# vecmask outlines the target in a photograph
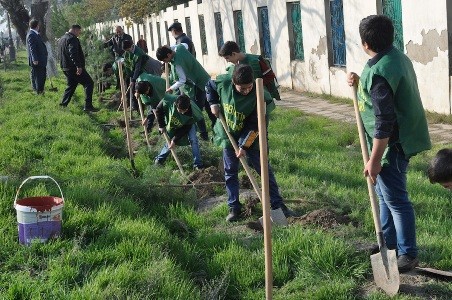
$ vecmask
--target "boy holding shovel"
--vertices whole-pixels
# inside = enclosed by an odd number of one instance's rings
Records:
[[[167,132],[170,139],[170,143],[165,145],[155,159],[154,163],[157,165],[162,165],[176,145],[181,146],[190,144],[194,160],[194,169],[202,169],[203,166],[199,149],[199,143],[196,134],[196,127],[195,123],[202,119],[202,113],[196,104],[190,100],[188,96],[183,94],[179,96],[168,94],[167,93],[157,106],[155,110],[160,133]]]
[[[365,166],[363,173],[371,178],[379,199],[380,218],[384,237],[388,249],[397,249],[397,265],[400,273],[411,271],[418,263],[418,249],[416,243],[415,216],[413,207],[408,195],[406,184],[406,174],[410,158],[420,152],[431,148],[427,124],[423,107],[418,89],[416,76],[410,59],[392,45],[394,37],[394,28],[392,22],[388,17],[381,15],[372,15],[363,19],[358,27],[364,51],[372,58],[366,64],[360,78],[356,73],[348,73],[347,83],[351,86],[358,82],[357,98],[360,114],[364,127],[368,148],[371,152],[369,160]]]
[[[165,96],[166,84],[165,79],[157,76],[145,73],[143,73],[137,78],[137,82],[135,86],[135,97],[141,100],[142,103],[149,106],[148,114],[144,122],[143,126],[146,126],[147,132],[151,132],[154,123],[155,117],[154,111],[159,103]]]
[[[252,68],[248,65],[241,64],[236,67],[231,78],[228,74],[218,76],[216,80],[210,80],[206,86],[207,98],[210,105],[211,111],[216,117],[224,116],[230,132],[239,146],[239,151],[235,152],[222,126],[221,122],[216,122],[214,128],[214,143],[223,147],[223,160],[224,164],[226,188],[228,196],[229,213],[225,221],[232,222],[240,219],[242,205],[239,200],[239,185],[238,176],[239,158],[246,156],[252,167],[260,174],[260,155],[258,138],[257,99]],[[293,216],[293,212],[286,207],[280,194],[278,186],[270,165],[269,166],[269,178],[270,200],[271,208],[276,209],[281,208],[286,217]],[[272,101],[270,94],[265,91],[264,96],[266,102]]]

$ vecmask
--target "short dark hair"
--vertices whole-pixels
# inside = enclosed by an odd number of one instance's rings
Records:
[[[362,44],[367,43],[368,47],[373,51],[377,53],[392,45],[394,38],[394,27],[391,19],[386,16],[382,15],[371,15],[361,20],[359,27],[359,31],[362,43]]]
[[[178,96],[175,102],[176,107],[182,110],[186,110],[190,108],[191,104],[190,99],[190,97],[184,94],[180,94],[182,95]]]
[[[247,64],[240,64],[236,66],[235,67],[232,76],[233,83],[238,84],[249,84],[253,82],[254,81],[253,70],[251,66]]]
[[[443,183],[452,181],[452,148],[450,149],[445,148],[438,151],[436,155],[432,160],[427,171],[429,179],[431,183]]]
[[[236,52],[237,53],[241,52],[239,47],[237,43],[233,41],[227,41],[227,42],[223,44],[223,45],[220,49],[218,54],[219,54],[220,57],[228,56],[232,55],[232,52]]]
[[[173,29],[177,31],[177,32],[181,32],[182,30],[182,24],[178,22],[174,22],[168,29],[168,31],[171,31]]]
[[[82,28],[80,25],[76,24],[75,24],[71,26],[71,29],[76,29],[81,30]]]
[[[110,69],[112,69],[113,65],[112,67],[112,63],[105,63],[103,66],[103,72],[105,72],[109,70]]]
[[[167,46],[161,46],[163,47],[159,47],[156,51],[156,56],[159,61],[162,61],[167,58],[168,54],[171,54],[172,52],[172,50]]]
[[[39,24],[39,21],[36,19],[31,19],[29,22],[29,27],[32,29],[36,29]]]
[[[149,89],[149,95],[152,95],[153,91],[153,86],[147,81],[140,81],[135,84],[135,89],[138,93],[142,94],[146,94],[148,89]]]
[[[131,48],[133,44],[133,41],[127,39],[123,41],[123,50]]]

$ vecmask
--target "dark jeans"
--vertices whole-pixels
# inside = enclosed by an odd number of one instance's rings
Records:
[[[44,92],[44,88],[46,79],[46,67],[44,66],[32,66],[30,76],[33,90],[37,92],[37,93],[41,93]]]
[[[234,149],[230,148],[225,148],[223,151],[223,159],[225,174],[226,189],[228,194],[228,206],[234,210],[240,210],[241,204],[239,201],[239,185],[238,174],[239,160],[236,156]],[[278,209],[284,201],[279,193],[279,189],[270,164],[268,164],[269,177],[270,203],[272,209]],[[251,167],[259,174],[261,170],[260,159],[260,151],[257,150],[250,149],[246,151],[246,158]]]
[[[205,90],[202,90],[196,87],[195,88],[195,95],[193,100],[201,110],[205,109],[211,122],[211,129],[214,126],[217,118],[211,112],[209,103],[208,103]],[[206,124],[204,118],[203,119],[197,122],[197,124],[200,134],[207,133],[207,131]]]
[[[92,107],[92,97],[93,93],[94,83],[90,75],[89,75],[84,68],[80,75],[76,75],[76,70],[63,71],[67,79],[67,87],[64,93],[61,104],[63,106],[67,106],[69,103],[79,83],[84,87],[85,93],[85,107]]]
[[[379,198],[380,218],[383,232],[386,243],[389,249],[397,249],[398,256],[407,254],[413,257],[417,257],[418,251],[416,240],[415,215],[413,206],[409,198],[407,190],[407,180],[406,175],[409,162],[397,147],[394,146],[389,148],[387,156],[389,165],[383,167],[377,178],[377,183],[375,187],[376,192]]]

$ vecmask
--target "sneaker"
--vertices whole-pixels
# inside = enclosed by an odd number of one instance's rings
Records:
[[[397,258],[397,262],[398,268],[400,273],[403,273],[408,272],[415,268],[419,264],[419,260],[417,257],[413,257],[406,254],[402,255]]]
[[[67,107],[67,104],[61,103],[59,103],[59,106],[63,108]]]
[[[233,222],[238,221],[241,217],[241,209],[233,209],[231,208],[230,207],[228,216],[226,217],[226,221],[229,222]]]
[[[297,215],[283,203],[282,203],[280,207],[284,214],[286,218],[289,217],[294,217]]]
[[[158,159],[155,159],[154,161],[154,165],[160,167],[161,165],[162,167],[164,163]]]
[[[88,112],[97,112],[100,110],[96,108],[95,108],[92,106],[87,106],[89,107],[85,107],[84,106],[83,111]]]
[[[195,166],[194,165],[193,170],[198,171],[204,169],[204,167],[202,166]]]

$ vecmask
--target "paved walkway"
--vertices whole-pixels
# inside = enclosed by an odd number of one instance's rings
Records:
[[[293,91],[286,91],[281,93],[282,101],[275,101],[277,106],[299,109],[307,113],[324,116],[332,119],[349,123],[356,123],[355,119],[353,103],[347,104],[332,103],[325,99],[308,97],[304,96],[300,93]],[[452,125],[446,124],[429,124],[429,131],[432,138],[432,142],[439,144],[445,144],[452,143]]]

